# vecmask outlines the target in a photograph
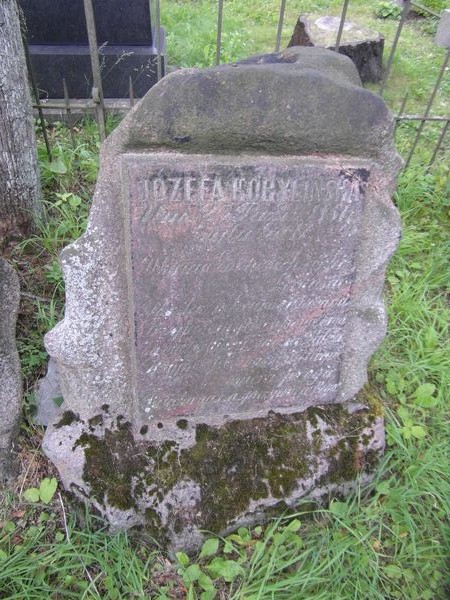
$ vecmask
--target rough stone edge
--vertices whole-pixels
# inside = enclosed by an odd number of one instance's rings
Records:
[[[365,200],[366,204],[361,225],[362,236],[359,250],[357,254],[356,276],[352,291],[352,303],[350,308],[348,332],[341,367],[341,384],[336,398],[336,402],[345,402],[358,393],[367,381],[367,364],[385,336],[387,328],[387,314],[383,294],[386,269],[401,237],[401,220],[400,215],[391,198],[395,190],[397,176],[403,162],[396,152],[387,152],[384,163],[373,163]],[[383,179],[387,183],[382,185]]]
[[[15,328],[19,308],[20,294],[19,280],[15,271],[9,263],[0,257],[0,299],[2,319],[0,326],[2,337],[2,345],[0,349],[0,479],[0,486],[14,477],[16,470],[14,462],[15,443],[17,435],[21,408],[22,392],[22,383],[20,373],[20,364],[16,344]]]
[[[51,427],[53,436],[44,439],[44,450],[52,460],[62,466],[61,473],[64,486],[80,500],[86,500],[109,522],[111,530],[136,528],[156,538],[172,550],[196,551],[204,538],[205,531],[213,531],[219,535],[226,535],[241,526],[249,526],[265,522],[272,515],[295,508],[300,502],[313,501],[325,505],[333,497],[350,493],[359,485],[368,483],[373,477],[378,460],[384,451],[384,420],[376,404],[371,406],[355,403],[334,407],[339,411],[344,410],[350,421],[339,425],[328,418],[327,407],[311,407],[301,413],[289,416],[272,413],[272,418],[290,419],[306,414],[307,446],[308,474],[295,479],[295,484],[287,495],[269,495],[259,498],[246,500],[245,508],[236,511],[223,527],[213,527],[202,518],[202,501],[208,494],[204,480],[188,474],[178,478],[166,489],[158,485],[159,478],[148,484],[149,489],[139,492],[139,500],[134,507],[117,506],[105,496],[98,498],[86,478],[86,442],[81,442],[85,435],[102,441],[109,432],[119,431],[107,414],[85,422],[72,413],[66,412],[59,423]],[[122,453],[114,446],[114,455],[118,457],[141,452],[145,435],[135,437],[130,446],[129,439],[124,444]],[[222,484],[223,472],[214,481],[214,476],[206,482],[208,487]],[[127,485],[136,493],[140,481],[133,478]],[[208,460],[214,463],[221,460],[219,455],[210,455],[208,450]],[[354,416],[361,419],[359,428],[355,430]],[[166,465],[158,459],[156,463],[165,473]],[[122,469],[119,463],[113,466],[115,474]],[[317,449],[318,440],[314,434],[320,431],[320,448]],[[104,472],[98,472],[98,478],[109,477]],[[225,426],[239,424],[243,421],[232,421]],[[299,436],[300,429],[288,436]],[[227,463],[226,467],[233,469],[236,465]],[[223,426],[212,430],[221,431]],[[182,522],[177,529],[177,520]],[[266,456],[262,460],[270,461]]]
[[[129,384],[131,336],[127,314],[121,309],[121,299],[127,296],[128,285],[125,272],[125,254],[122,249],[125,236],[124,206],[121,199],[122,191],[117,171],[117,157],[127,151],[133,122],[158,95],[165,92],[163,82],[170,78],[164,78],[131,112],[104,144],[101,154],[101,168],[86,233],[62,252],[61,261],[66,287],[66,307],[64,319],[46,337],[46,347],[58,364],[61,387],[66,409],[74,410],[83,418],[89,418],[104,404],[111,404],[113,410],[130,420],[134,420],[134,393]],[[385,112],[384,121],[374,123],[379,139],[384,140],[380,148],[380,159],[373,162],[374,168],[385,169],[388,174],[388,189],[381,191],[381,202],[387,206],[387,213],[395,211],[388,196],[393,190],[396,175],[401,164],[393,146],[393,119]],[[374,287],[372,298],[376,311],[380,312],[381,279]],[[339,400],[350,398],[364,381],[361,377],[349,390],[341,390]],[[350,364],[355,337],[348,340],[346,354],[349,358],[344,363],[343,368]],[[373,203],[380,192],[373,186],[367,193]],[[388,259],[393,245],[389,239],[389,248],[380,264],[382,269]],[[349,59],[343,58],[346,70],[357,71]],[[359,301],[362,311],[368,304],[368,299],[361,297]],[[361,255],[369,257],[373,249],[364,247]],[[379,328],[381,338],[385,327],[382,316]],[[368,349],[360,361],[366,365],[369,353]],[[365,276],[361,266],[359,278],[362,282]],[[355,302],[355,315],[358,306]]]

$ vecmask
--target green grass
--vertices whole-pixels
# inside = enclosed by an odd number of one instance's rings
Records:
[[[174,599],[288,600],[415,599],[444,600],[450,594],[450,462],[449,425],[450,353],[449,349],[450,297],[450,187],[447,149],[431,171],[424,166],[437,133],[427,127],[414,164],[402,174],[395,200],[403,218],[403,238],[389,267],[386,294],[389,311],[389,332],[370,364],[370,380],[386,404],[387,450],[373,483],[358,490],[345,501],[334,500],[327,511],[300,507],[297,514],[251,530],[242,529],[227,538],[208,542],[198,556],[167,557],[151,539],[135,540],[129,533],[107,534],[101,521],[75,509],[68,498],[58,493],[48,502],[31,502],[30,490],[55,473],[40,451],[41,430],[26,421],[22,425],[20,453],[21,473],[13,490],[0,496],[0,598],[34,600],[69,598],[118,600],[131,598]],[[48,129],[53,150],[53,161],[49,163],[41,140],[39,152],[47,215],[34,236],[18,246],[13,257],[19,271],[24,295],[18,327],[19,343],[27,394],[26,415],[31,410],[33,381],[42,373],[46,359],[41,336],[62,316],[63,284],[56,257],[62,246],[80,235],[85,226],[98,167],[98,134],[94,123],[88,119],[76,128],[73,141],[67,128],[58,124]],[[170,28],[169,51],[174,63],[205,65],[214,62],[216,2],[162,1],[163,21]],[[430,22],[413,21],[407,24],[401,56],[396,60],[386,99],[395,107],[408,85],[412,90],[411,105],[416,111],[422,106],[443,54],[431,44]],[[225,1],[224,53],[227,61],[273,48],[279,4],[273,0]],[[297,14],[303,10],[339,13],[340,1],[288,2],[284,40],[288,38]],[[392,37],[397,22],[374,20],[375,4],[353,0],[349,12]],[[396,130],[399,149],[406,154],[414,127],[405,123]],[[448,112],[448,101],[442,92],[435,108]],[[448,91],[448,76],[442,91]]]
[[[436,46],[433,41],[437,26],[437,20],[433,18],[411,19],[404,26],[384,96],[393,113],[398,113],[406,93],[408,97],[404,113],[409,114],[423,114],[445,56],[445,49]],[[216,56],[217,0],[162,0],[161,5],[161,20],[167,31],[167,51],[169,66],[202,67],[214,65]],[[250,55],[274,51],[280,4],[277,0],[227,0],[224,4],[221,62],[231,62]],[[380,1],[351,0],[346,19],[357,21],[385,36],[385,63],[390,51],[398,23],[395,19],[381,19],[376,16]],[[281,47],[286,47],[292,34],[298,16],[302,13],[341,15],[342,0],[287,0]],[[431,123],[426,126],[418,151],[419,158],[430,159],[433,147],[442,129],[442,124]],[[450,115],[450,77],[446,74],[430,114],[437,115]],[[409,122],[399,126],[401,141],[400,148],[406,157],[418,124]],[[378,91],[379,85],[367,85],[371,90]],[[444,145],[449,148],[449,135]]]

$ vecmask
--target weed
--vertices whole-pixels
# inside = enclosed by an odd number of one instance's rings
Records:
[[[376,12],[376,16],[383,19],[390,18],[397,20],[399,20],[402,13],[402,9],[394,2],[390,0],[384,0],[377,5]]]

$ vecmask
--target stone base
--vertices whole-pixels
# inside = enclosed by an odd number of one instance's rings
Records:
[[[238,527],[262,522],[273,515],[295,507],[301,500],[328,501],[331,494],[345,494],[354,487],[356,478],[368,481],[384,449],[383,419],[377,405],[367,406],[368,393],[362,392],[354,404],[311,407],[304,411],[292,414],[269,413],[264,419],[232,420],[218,427],[202,424],[193,427],[184,419],[160,425],[161,439],[151,439],[145,424],[136,432],[125,419],[111,417],[105,404],[100,414],[86,422],[70,411],[64,412],[59,422],[47,430],[43,446],[45,452],[58,468],[65,487],[82,500],[87,499],[111,523],[112,529],[138,527],[172,549],[195,550],[202,542],[202,529],[224,535]]]
[[[376,83],[382,79],[382,59],[384,44],[384,38],[379,34],[353,23],[346,21],[339,49],[339,53],[349,57],[356,66],[362,81]],[[316,18],[310,16],[300,15],[288,46],[316,46],[334,50],[340,23],[340,18],[327,16]]]
[[[92,74],[90,54],[88,45],[77,46],[73,45],[62,46],[46,45],[30,45],[30,56],[34,75],[41,98],[64,98],[63,78],[65,78],[70,98],[90,98],[92,94]],[[145,46],[102,46],[99,52],[104,98],[129,98],[130,76],[132,80],[135,97],[142,97],[157,82],[157,53],[155,47]],[[164,56],[161,56],[162,71],[164,74]]]
[[[38,425],[47,426],[56,421],[61,411],[60,407],[62,400],[62,393],[60,387],[57,366],[54,360],[50,358],[46,375],[38,381],[36,392],[37,411],[33,421]]]

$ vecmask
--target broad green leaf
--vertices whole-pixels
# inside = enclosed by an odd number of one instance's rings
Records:
[[[337,516],[343,516],[347,513],[348,507],[347,503],[334,500],[330,505],[329,509],[331,513],[335,514]]]
[[[206,567],[210,573],[211,572],[214,578],[221,576],[221,572],[224,567],[225,563],[225,559],[221,557],[215,557],[207,567]]]
[[[202,572],[198,564],[192,564],[187,567],[183,574],[183,579],[187,585],[196,581],[197,581],[202,574]]]
[[[415,390],[414,395],[414,403],[424,408],[431,408],[437,404],[437,399],[433,396],[437,387],[433,384],[429,383],[425,383],[420,386]]]
[[[186,567],[189,565],[190,561],[190,560],[187,554],[183,552],[177,552],[175,555],[178,562],[182,567]]]
[[[219,540],[216,538],[210,538],[205,541],[203,545],[200,553],[199,558],[203,558],[212,556],[216,554],[218,550],[219,546]]]
[[[219,574],[226,582],[230,583],[236,579],[239,575],[243,574],[243,570],[241,566],[235,561],[231,560],[226,560],[222,566],[220,570]]]
[[[423,426],[417,425],[413,425],[411,428],[411,433],[415,438],[420,439],[424,438],[427,434],[426,430]]]
[[[243,527],[240,527],[237,532],[238,534],[244,542],[246,542],[250,540],[252,538],[248,529]]]
[[[8,557],[7,553],[4,550],[0,549],[0,561],[6,560]]]
[[[79,206],[80,205],[82,201],[80,197],[74,194],[71,194],[69,198],[69,202],[70,206],[74,208]]]
[[[29,502],[38,502],[40,498],[40,494],[38,489],[33,487],[26,490],[25,490],[24,494],[24,498]]]
[[[198,579],[198,583],[201,588],[206,591],[210,590],[214,588],[214,586],[213,582],[209,576],[204,573],[201,573]]]
[[[423,408],[431,408],[435,407],[438,403],[438,399],[433,396],[428,396],[430,397],[420,398],[421,399],[417,398],[415,400],[415,404]]]
[[[438,335],[436,331],[433,327],[428,327],[425,332],[424,337],[424,342],[425,346],[427,349],[431,349],[435,348],[438,344],[439,338],[438,340]]]
[[[301,526],[301,521],[298,519],[294,519],[287,525],[286,529],[289,531],[294,532],[298,531]]]
[[[50,503],[54,495],[57,488],[57,482],[56,478],[44,478],[41,482],[39,490],[40,499],[46,504]]]
[[[62,157],[58,157],[49,162],[46,164],[47,168],[52,172],[61,175],[67,173],[67,167],[61,158]]]
[[[405,406],[400,406],[397,411],[398,415],[403,422],[406,423],[410,418],[410,413],[407,408],[403,407]]]
[[[186,598],[186,600],[195,600],[195,596],[194,589],[193,585],[190,585],[188,591]]]
[[[3,529],[8,533],[12,533],[16,530],[16,526],[14,522],[8,520],[3,523]]]
[[[228,541],[226,541],[223,548],[223,553],[226,554],[230,554],[234,552],[235,550],[234,546]]]
[[[387,576],[393,579],[397,579],[401,577],[403,573],[401,568],[395,565],[388,565],[384,567],[383,566],[383,570]]]
[[[216,596],[217,591],[215,589],[211,589],[209,590],[203,591],[200,596],[200,600],[214,600],[214,599]]]
[[[430,383],[426,383],[421,385],[415,390],[414,395],[417,398],[421,398],[431,396],[433,395],[436,389],[435,385]]]
[[[382,481],[376,486],[376,490],[379,494],[384,495],[388,495],[390,491],[390,483],[387,481]]]

